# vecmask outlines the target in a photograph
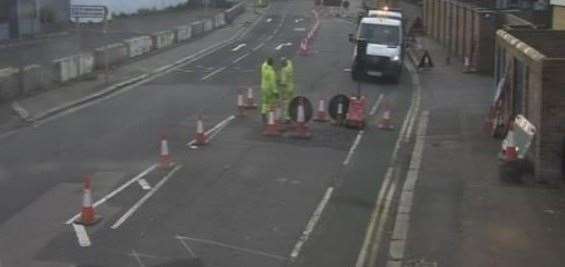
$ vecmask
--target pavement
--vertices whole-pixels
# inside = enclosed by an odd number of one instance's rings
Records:
[[[80,53],[82,51],[92,51],[97,48],[122,41],[126,39],[146,34],[150,34],[164,30],[168,30],[180,25],[186,25],[203,18],[212,16],[223,10],[221,9],[212,8],[208,9],[194,8],[194,9],[173,10],[158,12],[146,15],[117,17],[108,23],[107,31],[104,35],[102,25],[97,24],[87,25],[81,25],[80,27],[70,28],[59,34],[52,33],[36,40],[32,40],[18,41],[14,43],[3,43],[0,49],[0,68],[11,67],[25,66],[33,64],[42,64],[51,62],[53,60]]]
[[[562,252],[565,247],[563,224],[565,220],[565,199],[562,185],[555,186],[539,183],[532,177],[526,177],[520,183],[501,178],[500,171],[501,162],[496,158],[500,148],[500,141],[492,138],[484,132],[482,126],[492,99],[494,81],[492,77],[478,74],[463,74],[461,62],[454,62],[450,65],[445,65],[446,52],[438,43],[424,36],[422,43],[430,52],[436,64],[432,70],[420,72],[422,95],[422,111],[410,165],[411,174],[407,174],[406,180],[416,181],[413,190],[405,184],[399,202],[395,224],[391,227],[389,249],[383,253],[388,259],[388,266],[562,266],[565,259]],[[402,205],[404,194],[413,194],[410,207]],[[403,8],[417,15],[417,7],[405,4]]]
[[[245,13],[233,26],[216,31],[201,39],[115,70],[109,85],[87,86],[98,81],[85,81],[67,90],[85,90],[81,93],[60,94],[62,102],[54,95],[38,101],[26,100],[18,102],[36,120],[6,131],[0,138],[0,247],[0,264],[8,266],[354,266],[365,243],[367,227],[393,154],[399,159],[407,159],[409,148],[402,146],[397,153],[399,136],[406,137],[404,126],[411,106],[412,92],[411,72],[405,71],[399,84],[380,79],[354,84],[349,74],[352,46],[347,40],[347,34],[354,31],[354,25],[346,20],[323,15],[310,57],[296,56],[299,43],[313,23],[312,2],[274,1],[259,13]],[[258,93],[258,68],[268,56],[293,58],[298,92],[316,103],[320,97],[328,98],[338,93],[354,94],[359,86],[368,100],[368,128],[362,131],[335,127],[329,124],[310,123],[314,137],[310,140],[291,139],[287,134],[277,139],[261,136],[262,126],[260,115],[251,111],[245,118],[232,118],[236,111],[236,97],[240,89],[251,87]],[[85,175],[92,175],[96,212],[103,217],[98,225],[82,228],[71,223],[81,206],[82,182]],[[74,102],[90,90],[95,94],[129,79],[128,72],[148,74],[120,90],[43,117],[55,102],[65,103]],[[185,145],[193,138],[197,118],[202,115],[206,129],[214,128],[213,138],[208,146],[192,147]],[[377,129],[376,124],[382,115],[379,98],[393,102],[393,121],[397,130],[385,131]],[[166,136],[175,165],[171,170],[154,167],[159,159],[159,143],[161,136]]]

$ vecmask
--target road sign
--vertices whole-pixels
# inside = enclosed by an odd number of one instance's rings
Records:
[[[91,22],[98,23],[103,22],[105,18],[107,18],[108,14],[108,10],[106,6],[96,5],[71,5],[70,10],[70,17],[73,22]]]

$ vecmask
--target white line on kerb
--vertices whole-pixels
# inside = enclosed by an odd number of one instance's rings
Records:
[[[160,181],[146,194],[137,202],[121,217],[111,226],[112,229],[116,229],[118,228],[136,211],[154,194],[164,185],[164,183],[168,181],[176,172],[182,168],[182,165],[178,165],[171,171]]]
[[[74,224],[73,222],[72,226],[76,234],[78,242],[81,247],[87,247],[91,246],[91,242],[88,235],[86,230],[84,226],[82,225]]]
[[[253,249],[245,248],[233,245],[228,244],[221,242],[212,240],[182,236],[178,235],[177,238],[178,238],[204,244],[213,245],[220,247],[226,248],[242,252],[245,252],[250,254],[263,256],[275,259],[284,261],[286,258],[282,256],[266,252]]]
[[[296,260],[299,255],[303,245],[309,238],[320,218],[332,195],[334,188],[330,186],[326,191],[324,196],[314,212],[308,223],[306,227],[295,246],[290,255],[290,260],[292,261]]]
[[[228,67],[223,67],[219,68],[212,72],[200,79],[203,80],[207,80],[207,79],[212,77],[217,74],[225,70]]]
[[[369,113],[370,116],[374,116],[378,110],[382,101],[383,97],[384,99],[384,94],[380,94],[377,100],[371,109]]]
[[[246,46],[246,45],[247,44],[243,43],[236,46],[236,47],[232,49],[232,52],[236,52],[242,48]]]
[[[342,164],[344,165],[348,165],[350,163],[351,159],[359,144],[361,140],[364,133],[364,131],[362,130],[360,130],[357,135],[352,146],[351,146],[346,158],[343,162]]]
[[[218,133],[228,125],[228,123],[235,119],[235,115],[231,115],[217,124],[212,128],[206,131],[205,133],[208,137],[208,140],[210,140],[214,138]],[[193,139],[186,144],[186,146],[192,146],[196,141],[197,140]]]
[[[145,176],[151,172],[158,166],[157,164],[153,164],[148,168],[131,179],[127,182],[123,184],[93,204],[93,207],[96,207],[102,204],[112,198],[130,185],[134,183]],[[66,220],[65,224],[70,224],[74,222],[80,216],[80,212],[67,221]]]
[[[248,53],[246,53],[243,55],[237,58],[233,61],[233,63],[237,63],[243,59],[250,55],[249,51]]]

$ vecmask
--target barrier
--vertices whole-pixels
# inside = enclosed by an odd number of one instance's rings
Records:
[[[18,69],[14,68],[5,68],[0,70],[0,102],[12,99],[17,96],[18,96],[19,92],[19,88]]]
[[[214,18],[214,26],[215,28],[219,28],[225,26],[226,24],[225,17],[225,13],[218,13]]]
[[[204,31],[204,22],[202,21],[195,21],[197,22],[193,22],[190,26],[191,26],[191,30],[192,36],[197,36],[201,35]]]
[[[153,42],[151,37],[149,36],[141,36],[139,37],[131,38],[123,41],[128,49],[128,54],[130,58],[132,58],[140,56],[150,52],[152,50],[153,46]]]
[[[191,25],[183,25],[175,28],[175,30],[176,38],[177,42],[182,42],[188,40],[192,37],[192,30]]]
[[[204,19],[203,32],[208,32],[212,30],[213,30],[214,26],[213,20],[211,19],[206,19],[205,21]]]
[[[71,56],[59,59],[53,61],[54,65],[54,80],[61,83],[69,81],[78,78],[94,71],[94,58],[93,54],[84,53],[77,55]]]
[[[225,11],[224,11],[226,23],[231,24],[235,19],[236,18],[245,11],[245,7],[244,3],[239,3],[230,8]]]
[[[53,79],[52,72],[47,68],[43,66],[37,65],[31,65],[25,67],[23,71],[23,80],[22,78],[23,86],[23,94],[31,94],[38,91],[45,90],[49,89],[53,84]]]
[[[120,64],[124,62],[128,57],[128,49],[126,45],[122,43],[111,44],[106,46],[95,49],[94,55],[95,61],[95,69],[104,69],[106,64],[106,58],[109,66]]]
[[[175,43],[175,33],[172,31],[162,31],[160,32],[154,33],[152,36],[155,49],[162,49],[171,46]]]

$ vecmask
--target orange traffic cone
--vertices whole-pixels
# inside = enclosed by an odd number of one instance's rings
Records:
[[[245,115],[245,111],[244,98],[242,94],[238,94],[237,98],[237,102],[238,114],[240,117],[244,117]]]
[[[504,159],[507,161],[512,161],[518,159],[518,149],[515,142],[515,138],[514,134],[513,125],[511,125],[506,139],[506,147],[504,151]]]
[[[385,102],[383,116],[378,125],[376,126],[380,129],[390,130],[394,129],[394,125],[392,124],[391,115],[391,111],[390,104],[387,102]]]
[[[327,122],[328,120],[328,113],[326,112],[325,105],[325,101],[324,99],[320,99],[318,109],[317,115],[315,119],[314,120],[318,122]]]
[[[304,111],[304,107],[302,103],[301,102],[298,106],[297,119],[297,126],[294,130],[292,137],[302,139],[309,139],[313,136],[312,135],[310,128],[306,123],[305,115]]]
[[[249,87],[247,93],[247,98],[246,103],[247,101],[245,108],[248,109],[255,109],[258,107],[254,97],[253,90],[251,87]]]
[[[171,157],[168,145],[168,143],[167,139],[163,136],[161,140],[160,153],[160,168],[162,169],[166,169],[171,168],[174,164]]]
[[[86,176],[84,183],[84,190],[82,208],[81,214],[79,218],[75,222],[75,223],[87,226],[93,225],[100,221],[101,217],[96,215],[95,210],[92,203],[92,195],[91,176]]]
[[[298,54],[302,56],[306,56],[310,54],[308,41],[307,37],[300,42]]]
[[[201,117],[200,115],[197,121],[197,125],[196,129],[195,140],[194,144],[199,146],[208,144],[208,137],[204,130],[204,127],[203,122]]]
[[[277,136],[281,136],[281,132],[277,124],[275,118],[275,113],[272,109],[268,114],[268,120],[267,124],[264,129],[262,134],[265,136],[270,136],[272,137]]]

